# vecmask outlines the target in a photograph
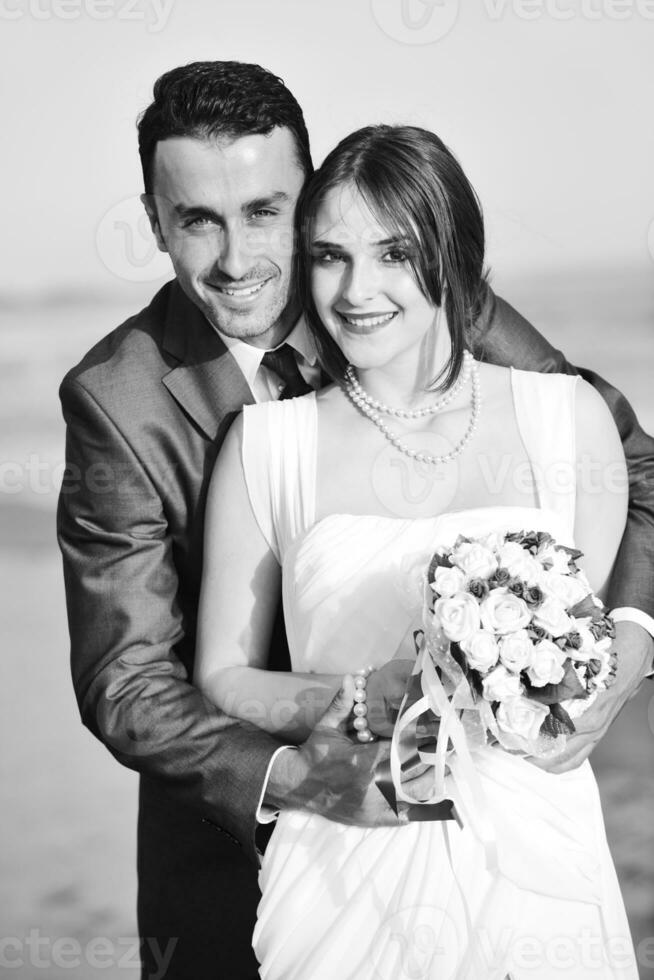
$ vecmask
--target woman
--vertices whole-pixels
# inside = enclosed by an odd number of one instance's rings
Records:
[[[457,161],[437,137],[418,128],[377,126],[355,132],[334,150],[308,184],[299,206],[299,280],[307,316],[322,362],[336,382],[315,395],[247,408],[225,442],[210,489],[196,681],[221,708],[297,742],[301,742],[340,684],[343,675],[413,654],[413,632],[420,620],[422,574],[435,547],[453,542],[458,534],[540,528],[583,550],[590,583],[600,595],[610,573],[626,519],[627,495],[574,480],[579,462],[625,470],[621,445],[608,409],[591,388],[574,377],[530,375],[472,361],[465,341],[484,295],[484,233],[479,204]],[[350,828],[307,813],[282,812],[260,872],[263,896],[253,943],[265,978],[419,977],[468,978],[636,977],[626,919],[603,828],[596,786],[589,765],[557,777],[496,747],[475,752],[500,859],[493,868],[472,819],[373,829]],[[265,658],[280,590],[283,595],[293,674],[267,674]]]

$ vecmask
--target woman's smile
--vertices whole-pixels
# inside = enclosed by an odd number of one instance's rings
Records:
[[[388,324],[397,316],[399,311],[379,312],[362,313],[346,312],[337,309],[336,313],[343,323],[344,329],[351,333],[362,334],[369,334]]]

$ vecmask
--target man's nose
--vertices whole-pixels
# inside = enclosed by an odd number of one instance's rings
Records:
[[[379,274],[374,263],[367,259],[355,260],[349,266],[345,274],[342,294],[344,299],[353,307],[361,306],[373,299],[377,296],[380,287]]]
[[[231,280],[239,280],[247,273],[252,264],[252,256],[247,239],[247,232],[243,229],[231,229],[224,232],[219,262],[220,270],[225,277]]]

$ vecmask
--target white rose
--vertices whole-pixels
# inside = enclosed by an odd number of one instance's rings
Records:
[[[573,620],[567,615],[564,604],[558,599],[551,595],[546,597],[543,602],[534,613],[534,623],[555,637],[560,637],[568,633],[575,628]]]
[[[448,597],[453,595],[458,592],[463,590],[465,583],[465,577],[459,568],[453,567],[439,566],[434,575],[434,579],[431,588],[441,596]]]
[[[588,627],[592,621],[591,617],[572,618],[572,630],[578,633],[581,640],[581,644],[580,648],[570,652],[570,656],[574,661],[587,662],[592,658],[594,652],[596,640]]]
[[[597,697],[597,692],[593,691],[585,698],[568,699],[561,702],[561,705],[573,721],[582,716],[595,701]]]
[[[434,608],[434,621],[436,625],[440,625],[447,638],[453,642],[459,642],[466,639],[480,628],[480,618],[479,605],[472,595],[464,592],[460,592],[450,597],[444,597],[436,601]]]
[[[516,577],[531,585],[537,584],[543,573],[541,565],[529,552],[516,542],[507,542],[500,551],[499,560],[500,566],[506,568],[512,576]]]
[[[602,690],[606,688],[608,679],[610,678],[612,668],[610,650],[612,641],[608,640],[608,649],[604,646],[607,640],[601,640],[596,646],[596,654],[593,659],[600,661],[601,667],[598,673],[594,675],[591,682],[593,690]]]
[[[533,649],[533,644],[526,630],[522,629],[504,636],[503,636],[500,642],[500,659],[503,665],[510,670],[518,673],[527,667],[530,662]]]
[[[533,648],[530,664],[527,670],[527,674],[532,685],[536,687],[542,687],[548,684],[558,684],[562,679],[565,672],[563,665],[567,656],[553,643],[546,639],[538,642]]]
[[[496,665],[499,654],[498,643],[493,633],[485,630],[479,630],[467,639],[461,642],[460,646],[464,652],[471,667],[482,672],[486,672]]]
[[[495,554],[498,554],[504,543],[504,534],[496,531],[493,531],[484,536],[480,540],[483,545]]]
[[[519,675],[509,672],[504,666],[498,665],[482,680],[483,695],[486,700],[493,702],[498,701],[500,702],[514,698],[522,694],[523,690]]]
[[[497,634],[503,634],[517,631],[526,627],[531,622],[531,613],[525,602],[502,587],[493,589],[480,605],[481,619],[484,628]]]
[[[575,576],[562,574],[551,571],[542,572],[539,584],[546,596],[553,596],[561,602],[566,609],[570,609],[587,596],[589,592]]]
[[[456,547],[450,557],[451,562],[460,568],[464,574],[471,578],[489,578],[498,567],[496,558],[491,550],[478,542],[465,542]]]
[[[550,545],[539,553],[539,561],[544,564],[546,563],[551,564],[550,570],[558,574],[569,574],[569,563],[570,555],[562,549],[552,545]]]
[[[534,741],[538,736],[542,725],[549,712],[548,707],[523,696],[519,696],[502,702],[497,710],[496,719],[500,728],[507,732],[521,737],[528,741]]]

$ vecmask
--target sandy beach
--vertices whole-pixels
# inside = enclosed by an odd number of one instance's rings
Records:
[[[59,379],[94,341],[143,305],[148,291],[119,285],[120,303],[103,298],[65,298],[42,305],[5,305],[0,346],[0,416],[3,434],[0,455],[4,483],[0,497],[2,616],[4,644],[1,721],[3,736],[0,777],[4,845],[0,857],[0,890],[7,975],[19,977],[134,979],[138,976],[135,916],[135,826],[137,775],[120,767],[80,724],[68,673],[68,644],[60,563],[55,540],[54,515],[63,455],[63,428],[56,396]],[[650,278],[633,275],[602,284],[596,273],[557,278],[537,286],[530,282],[498,283],[498,288],[573,359],[599,371],[628,394],[646,428],[654,432],[654,400],[651,394],[654,340]],[[607,828],[641,962],[641,978],[654,977],[654,931],[654,688],[646,682],[592,757],[605,808]]]

